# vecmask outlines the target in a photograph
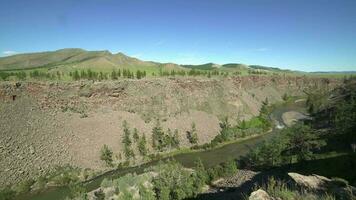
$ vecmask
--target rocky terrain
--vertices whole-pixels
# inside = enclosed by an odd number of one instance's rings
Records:
[[[100,149],[105,143],[112,149],[116,158],[120,160],[122,149],[122,124],[125,119],[131,128],[137,128],[140,134],[145,134],[150,144],[151,130],[159,119],[164,130],[168,128],[179,131],[181,146],[190,146],[185,134],[195,122],[200,144],[208,142],[220,132],[219,120],[227,116],[233,124],[238,119],[248,119],[258,114],[262,101],[267,98],[271,103],[281,101],[284,94],[293,95],[302,95],[304,90],[312,86],[321,86],[326,83],[323,79],[303,77],[263,76],[249,76],[247,77],[231,77],[218,79],[198,78],[155,78],[136,80],[122,80],[106,82],[94,82],[90,81],[76,82],[0,82],[0,185],[17,183],[25,179],[38,176],[52,169],[57,165],[69,165],[98,170],[107,168],[100,159]],[[328,84],[330,88],[337,84],[337,80],[331,80]]]

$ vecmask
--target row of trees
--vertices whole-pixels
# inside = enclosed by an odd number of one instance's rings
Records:
[[[156,193],[156,199],[165,200],[177,200],[191,198],[195,197],[202,192],[202,188],[207,184],[212,184],[210,183],[220,177],[225,177],[233,175],[237,172],[237,168],[236,161],[232,160],[210,168],[206,169],[202,161],[199,158],[195,163],[194,171],[192,172],[182,167],[179,163],[172,161],[166,164],[161,164],[155,167],[154,166],[154,171],[160,172],[153,180],[154,190]]]
[[[219,144],[225,142],[233,140],[238,138],[242,138],[254,134],[258,134],[263,133],[269,130],[272,125],[269,117],[272,107],[269,103],[267,97],[262,103],[259,116],[254,117],[247,121],[246,120],[238,121],[236,125],[232,126],[229,121],[228,117],[226,117],[220,122],[220,126],[221,130],[220,132],[210,143],[199,146],[195,146],[194,148],[200,148],[207,149],[215,147]]]
[[[167,133],[164,132],[158,120],[156,124],[156,125],[152,130],[152,147],[156,150],[161,152],[165,150],[168,150],[174,148],[179,148],[180,142],[179,137],[179,133],[177,129],[175,129],[173,133],[170,128],[169,130],[168,128]]]
[[[248,74],[259,75],[267,75],[268,73],[266,71],[258,70],[248,70]]]
[[[134,71],[127,69],[123,69],[113,70],[111,73],[94,71],[90,69],[85,70],[77,70],[66,73],[58,71],[54,72],[34,70],[29,72],[22,71],[16,72],[0,72],[0,80],[9,80],[10,77],[15,77],[19,80],[24,80],[27,78],[37,79],[58,80],[64,79],[64,77],[69,76],[73,80],[99,80],[97,81],[106,80],[118,80],[119,78],[138,79],[144,78],[147,76],[147,72],[144,70],[138,70]],[[206,76],[210,78],[213,76],[228,76],[230,72],[223,72],[216,70],[200,70],[192,69],[188,71],[184,70],[178,70],[164,71],[160,70],[157,74],[152,71],[152,76]],[[240,75],[242,72],[234,72],[233,75]]]
[[[293,126],[288,128],[283,129],[279,135],[279,137],[275,137],[270,140],[265,141],[260,145],[256,148],[251,150],[247,156],[243,159],[243,163],[249,167],[264,167],[279,166],[285,164],[313,159],[314,157],[313,151],[319,149],[325,143],[318,139],[317,135],[313,129],[309,125],[305,125],[301,123],[298,123]]]
[[[356,136],[355,132],[356,128],[356,80],[352,78],[344,80],[344,85],[337,89],[331,92],[324,88],[314,88],[306,92],[308,96],[306,104],[309,112],[313,117],[313,120],[306,122],[301,122],[282,130],[278,137],[275,137],[270,140],[264,142],[258,147],[254,149],[244,158],[244,162],[247,166],[256,167],[265,167],[276,166],[314,159],[318,153],[322,153],[326,149],[340,150],[341,147],[343,152],[348,148],[356,147]],[[315,128],[321,127],[330,130],[326,133],[319,133]],[[320,148],[326,145],[328,145],[332,144],[322,149]],[[333,137],[338,138],[334,140],[329,139]],[[283,99],[289,99],[287,97]]]
[[[137,148],[137,152],[142,156],[148,156],[148,151],[147,142],[145,134],[139,134],[138,130],[135,128],[131,131],[128,124],[125,120],[122,125],[123,127],[123,135],[122,142],[124,149],[122,150],[127,161],[128,159],[135,158],[134,143]],[[174,149],[178,149],[180,144],[180,139],[178,130],[176,129],[173,131],[169,128],[164,132],[158,120],[156,124],[152,130],[152,146],[155,151],[161,152]],[[108,166],[112,166],[113,160],[113,153],[111,149],[106,145],[104,145],[101,150],[101,155],[100,159],[104,161]],[[196,126],[193,122],[191,128],[187,133],[187,139],[192,145],[196,145],[198,142],[198,136]]]
[[[138,151],[141,156],[146,156],[148,152],[146,136],[143,133],[140,138],[139,133],[137,129],[135,128],[134,127],[132,134],[132,138],[131,135],[131,130],[130,130],[127,122],[125,120],[123,123],[123,129],[124,133],[123,137],[122,142],[124,146],[124,154],[126,159],[128,160],[135,157],[135,155],[134,151],[132,147],[132,144],[135,143]]]
[[[123,152],[126,159],[127,160],[132,159],[130,158],[135,158],[135,153],[133,144],[135,144],[138,153],[142,156],[147,156],[148,152],[147,142],[145,134],[140,134],[136,128],[132,130],[130,130],[129,126],[127,122],[128,121],[124,121],[122,127],[123,125],[123,129],[124,135],[123,133],[122,143],[124,146],[124,150]],[[113,165],[113,153],[111,149],[106,145],[104,145],[101,150],[101,154],[100,159],[105,162],[108,166],[112,167]]]
[[[93,194],[99,199],[110,199],[117,195],[122,199],[145,199],[152,200],[156,199],[163,200],[177,200],[194,198],[200,193],[201,193],[205,185],[210,183],[218,178],[232,175],[237,172],[237,167],[236,162],[232,160],[228,162],[206,169],[201,160],[199,158],[195,163],[194,171],[188,170],[176,161],[169,161],[165,163],[161,162],[157,165],[146,170],[154,172],[155,176],[153,176],[149,173],[144,173],[139,175],[135,174],[128,174],[117,179],[111,180],[105,178],[101,184],[101,190]],[[106,188],[115,188],[115,190],[109,190]],[[78,194],[79,197],[82,194]]]

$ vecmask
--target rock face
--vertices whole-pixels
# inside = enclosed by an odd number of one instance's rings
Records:
[[[14,184],[30,178],[34,178],[44,175],[58,166],[68,165],[96,170],[105,170],[105,165],[100,160],[100,150],[105,143],[114,151],[115,157],[119,158],[123,149],[121,142],[123,134],[122,125],[123,121],[128,121],[131,129],[135,128],[149,140],[152,134],[152,129],[156,124],[156,119],[160,119],[163,130],[178,130],[182,148],[191,146],[186,136],[186,131],[190,131],[193,121],[196,125],[199,144],[210,142],[220,131],[219,119],[228,116],[231,121],[246,119],[258,115],[262,101],[267,98],[272,103],[282,100],[282,94],[298,95],[302,94],[303,90],[311,86],[323,84],[322,79],[303,77],[278,77],[250,76],[248,77],[235,77],[219,79],[211,78],[149,78],[137,80],[125,80],[94,82],[90,81],[74,82],[23,82],[19,83],[9,82],[0,82],[0,185]]]
[[[317,175],[314,175],[306,176],[296,173],[288,173],[289,176],[295,181],[297,185],[313,190],[325,190],[327,186],[327,185],[331,183],[331,179],[329,179],[325,177]]]
[[[253,192],[252,192],[249,198],[249,200],[272,200],[272,199],[268,194],[268,193],[261,189],[258,190]]]

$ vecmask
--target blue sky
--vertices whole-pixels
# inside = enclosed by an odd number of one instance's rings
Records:
[[[327,71],[356,70],[356,0],[246,0],[242,1],[236,0],[60,0],[0,0],[0,56],[5,56],[10,54],[53,50],[64,48],[75,47],[90,50],[108,50],[114,53],[119,52],[145,60],[168,62],[198,64],[212,62],[221,64],[226,63],[236,63],[255,64],[308,71]]]

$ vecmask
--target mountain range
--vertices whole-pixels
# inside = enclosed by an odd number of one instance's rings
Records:
[[[287,72],[290,70],[282,70],[278,68],[274,68],[262,66],[233,63],[221,65],[212,63],[208,63],[200,65],[182,65],[171,63],[163,63],[148,61],[143,61],[133,57],[128,56],[122,53],[113,54],[108,51],[89,51],[77,48],[68,48],[66,49],[62,49],[55,51],[19,54],[5,57],[0,57],[0,70],[5,71],[16,70],[33,69],[38,68],[59,69],[65,71],[70,71],[74,69],[82,70],[83,69],[90,69],[98,71],[111,71],[115,69],[126,69],[137,70],[156,71],[160,69],[168,71],[175,70],[187,70],[191,69],[204,70],[219,70],[232,72],[237,71],[259,70],[276,72],[281,71]]]

